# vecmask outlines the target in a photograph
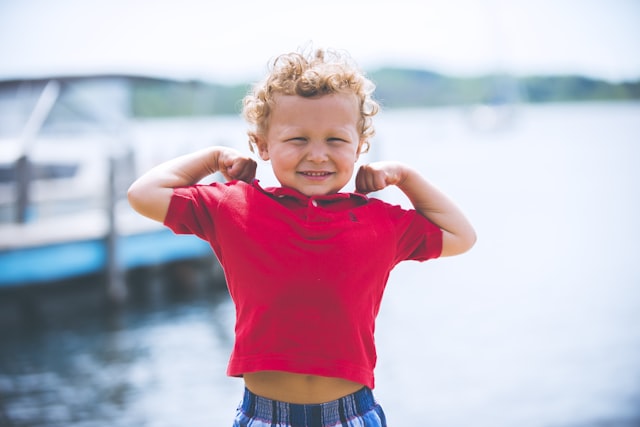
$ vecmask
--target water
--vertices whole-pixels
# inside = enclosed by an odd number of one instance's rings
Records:
[[[521,107],[514,125],[494,132],[469,129],[460,110],[421,110],[388,112],[378,120],[377,149],[363,159],[391,158],[410,163],[446,191],[461,205],[476,227],[480,239],[472,251],[459,257],[400,265],[392,275],[378,321],[377,340],[379,352],[376,393],[393,426],[459,427],[535,427],[640,426],[640,225],[639,161],[640,157],[640,104],[567,105]],[[27,327],[10,323],[3,327],[0,354],[0,426],[229,426],[241,394],[242,382],[223,375],[232,343],[233,309],[225,292],[209,289],[181,299],[168,298],[159,292],[117,313],[107,313],[62,300],[40,326]],[[384,190],[379,196],[398,203],[407,203],[396,190]],[[269,173],[260,178],[269,183]]]

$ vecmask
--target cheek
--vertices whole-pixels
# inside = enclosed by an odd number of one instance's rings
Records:
[[[296,164],[298,158],[295,151],[288,149],[282,148],[270,151],[270,160],[272,165],[284,168],[289,168]]]
[[[348,149],[350,150],[345,150],[340,157],[341,157],[341,162],[346,165],[346,164],[350,164],[352,166],[356,163],[359,157],[359,156],[358,152],[353,150],[354,149]]]

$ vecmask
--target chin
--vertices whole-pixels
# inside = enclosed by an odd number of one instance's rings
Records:
[[[307,189],[299,190],[301,193],[309,197],[316,196],[322,196],[331,194],[336,193],[336,191],[329,189],[323,189],[314,188],[310,189]]]

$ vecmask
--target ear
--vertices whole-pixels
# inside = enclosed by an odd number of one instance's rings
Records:
[[[254,142],[255,140],[255,145],[258,151],[258,154],[261,159],[267,162],[270,158],[268,150],[268,145],[266,141],[263,136],[259,135],[255,135]]]
[[[356,154],[356,163],[359,159],[359,156],[364,153],[368,152],[370,146],[369,143],[368,139],[362,138],[359,142]]]

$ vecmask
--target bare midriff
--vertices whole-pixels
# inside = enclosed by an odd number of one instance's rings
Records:
[[[262,371],[243,374],[246,387],[255,394],[273,400],[297,404],[313,404],[324,403],[335,400],[354,393],[364,387],[362,384],[339,378],[317,376],[277,371]]]

